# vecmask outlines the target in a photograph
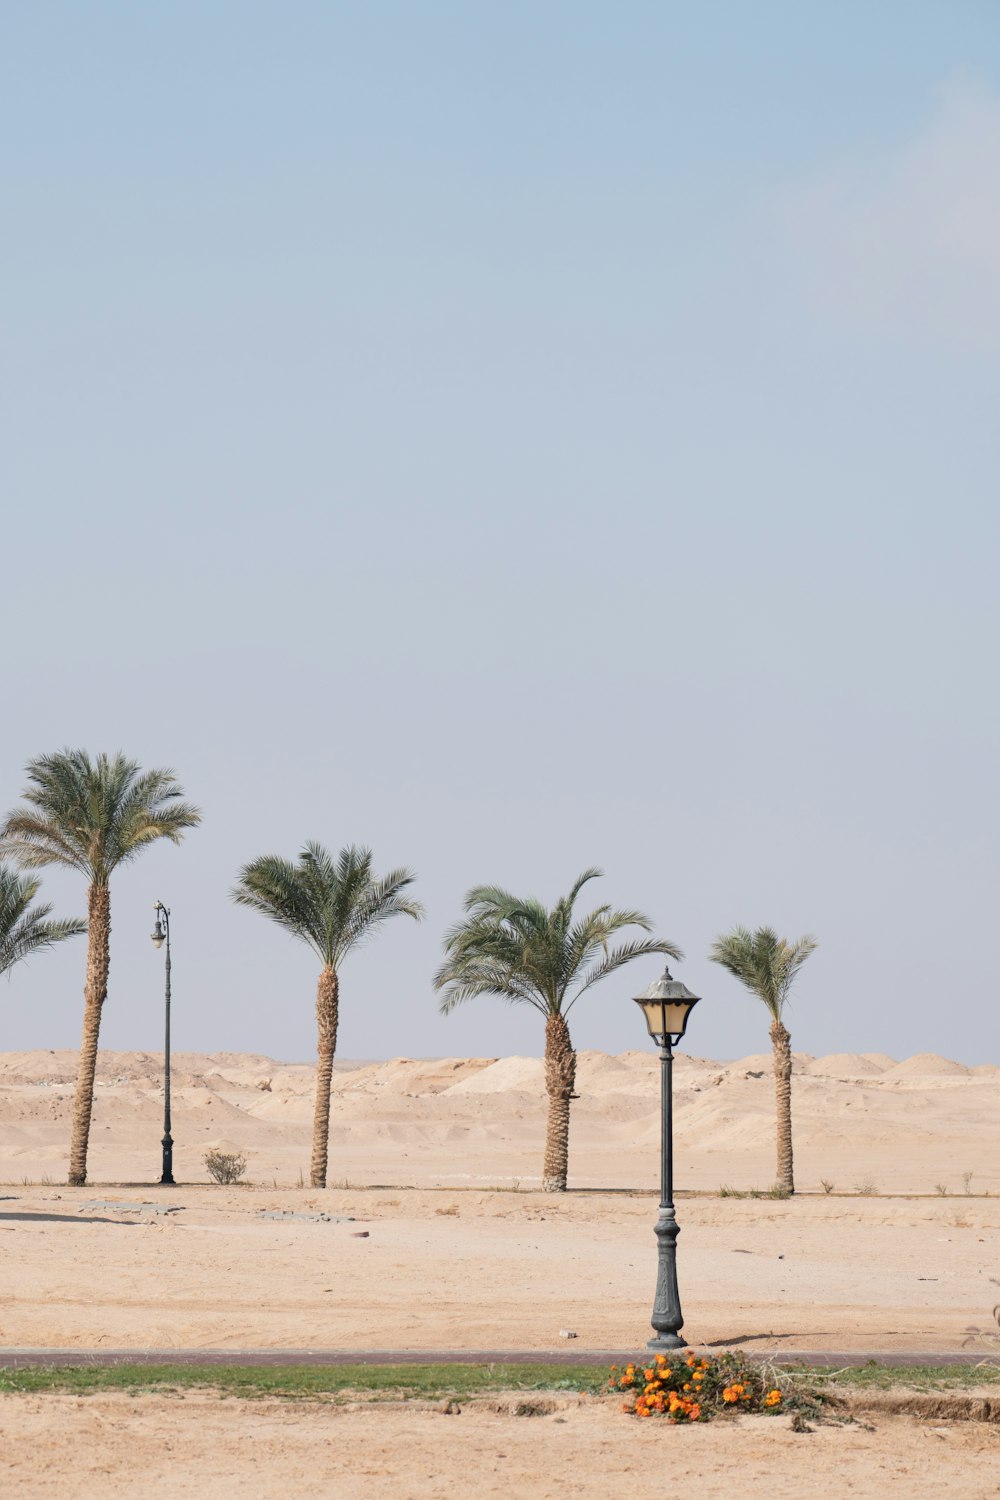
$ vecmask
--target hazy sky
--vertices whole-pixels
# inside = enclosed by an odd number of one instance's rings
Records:
[[[157,897],[174,910],[175,1046],[311,1055],[315,958],[226,895],[240,863],[262,852],[295,853],[304,839],[372,844],[379,865],[413,864],[429,919],[398,925],[344,966],[342,1056],[539,1052],[539,1018],[487,999],[440,1019],[429,981],[465,889],[486,880],[553,899],[590,863],[608,872],[593,897],[645,908],[688,956],[677,972],[704,997],[687,1039],[695,1054],[732,1057],[768,1048],[765,1012],[704,956],[715,933],[737,922],[820,936],[790,1015],[801,1050],[939,1051],[969,1061],[997,1061],[998,367],[1000,360],[1000,13],[994,0],[648,0],[452,0],[155,0],[0,3],[2,616],[8,647],[0,709],[0,805],[15,803],[29,755],[77,744],[174,767],[206,815],[201,831],[146,856],[114,881],[111,985],[102,1035],[108,1047],[159,1047],[163,962],[147,939]],[[0,991],[0,1048],[78,1044],[85,950],[80,940],[17,970]],[[590,992],[574,1012],[577,1045],[617,1051],[646,1044],[631,996],[659,972],[651,961]],[[50,874],[43,887],[62,913],[85,910],[82,881]]]

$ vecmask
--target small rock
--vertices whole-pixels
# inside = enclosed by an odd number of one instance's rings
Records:
[[[559,1332],[559,1337],[566,1339],[574,1339],[578,1336],[576,1332],[564,1329],[560,1329]]]
[[[370,1235],[370,1231],[355,1231],[351,1233],[351,1237],[364,1238],[368,1238]]]

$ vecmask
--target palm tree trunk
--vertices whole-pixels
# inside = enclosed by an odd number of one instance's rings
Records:
[[[576,1055],[572,1047],[568,1025],[562,1015],[550,1015],[546,1023],[545,1078],[549,1102],[545,1153],[543,1169],[543,1191],[566,1191],[568,1170],[568,1140],[570,1117],[570,1105],[575,1083]]]
[[[792,1058],[789,1032],[780,1020],[775,1019],[770,1028],[776,1089],[777,1163],[776,1185],[790,1193],[794,1193],[791,1107],[791,1092]]]
[[[327,1176],[329,1123],[332,1070],[336,1046],[339,1008],[339,983],[336,969],[327,966],[321,973],[317,988],[316,1008],[318,1040],[317,1045],[317,1074],[311,1166],[311,1186],[325,1188]]]
[[[78,1069],[72,1126],[68,1183],[72,1186],[81,1186],[86,1184],[88,1147],[93,1105],[94,1085],[102,1008],[107,995],[110,955],[110,892],[106,885],[92,884],[88,892],[88,946],[83,1033]]]

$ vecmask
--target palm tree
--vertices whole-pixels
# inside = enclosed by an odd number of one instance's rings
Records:
[[[312,947],[322,964],[316,992],[317,1042],[317,1075],[311,1167],[311,1186],[326,1187],[331,1083],[339,1016],[339,968],[349,951],[374,933],[391,917],[404,914],[419,921],[423,915],[423,906],[401,894],[417,878],[412,871],[400,867],[379,878],[372,873],[372,851],[352,846],[341,850],[335,860],[319,843],[306,843],[295,864],[277,856],[262,856],[242,868],[232,893],[234,902],[263,914]]]
[[[792,1059],[790,1034],[783,1022],[783,1011],[797,973],[818,944],[815,938],[807,935],[792,944],[769,927],[762,927],[753,933],[738,925],[732,932],[716,938],[709,957],[723,966],[765,1005],[772,1018],[770,1029],[776,1090],[777,1130],[777,1186],[788,1193],[794,1193],[791,1108]]]
[[[41,884],[37,879],[19,875],[9,866],[0,861],[0,975],[7,973],[15,964],[51,947],[69,937],[81,934],[86,930],[86,923],[79,919],[47,920],[52,909],[50,904],[32,904]]]
[[[445,940],[446,961],[435,976],[435,988],[444,991],[440,1008],[446,1014],[463,1001],[484,994],[494,994],[510,1002],[530,1005],[545,1017],[545,1080],[549,1103],[542,1186],[545,1191],[566,1191],[570,1105],[574,1095],[576,1060],[566,1016],[578,998],[593,985],[636,958],[659,954],[681,959],[679,948],[664,940],[638,939],[609,950],[608,941],[619,930],[632,926],[651,931],[651,919],[634,910],[617,911],[605,904],[573,922],[573,907],[584,885],[603,873],[590,868],[577,878],[569,894],[548,911],[536,898],[521,899],[498,887],[482,886],[471,889],[465,899],[466,918],[452,927]]]
[[[179,799],[184,795],[171,770],[145,771],[121,753],[92,757],[83,750],[65,750],[30,760],[25,770],[29,785],[22,794],[26,806],[10,812],[0,829],[0,852],[10,854],[27,870],[56,864],[77,871],[88,880],[88,944],[83,1035],[75,1095],[68,1182],[73,1186],[85,1184],[100,1022],[108,985],[111,919],[109,881],[114,870],[136,858],[149,845],[162,837],[178,844],[184,831],[200,823],[200,811]]]

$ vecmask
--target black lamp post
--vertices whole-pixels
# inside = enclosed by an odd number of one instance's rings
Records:
[[[663,976],[634,1000],[643,1009],[649,1033],[660,1049],[661,1071],[661,1195],[655,1232],[658,1243],[658,1274],[651,1323],[656,1335],[646,1346],[650,1350],[663,1351],[685,1347],[679,1332],[683,1325],[676,1270],[676,1242],[679,1231],[673,1200],[672,1078],[672,1047],[683,1037],[690,1012],[700,997],[693,995],[684,984],[671,978],[668,968]]]
[[[156,920],[151,938],[155,947],[159,948],[166,942],[165,969],[165,1037],[164,1060],[164,1133],[162,1139],[162,1166],[161,1185],[174,1185],[172,1166],[173,1142],[171,1132],[170,1087],[171,1054],[170,1049],[171,977],[171,960],[169,910],[159,901],[155,904]]]

